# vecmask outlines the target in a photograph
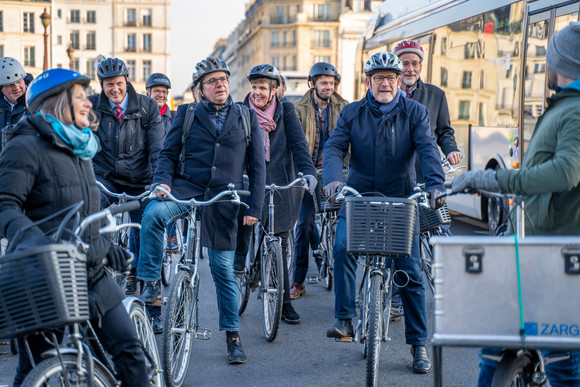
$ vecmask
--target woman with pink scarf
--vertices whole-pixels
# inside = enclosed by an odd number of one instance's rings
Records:
[[[274,66],[267,64],[261,64],[252,68],[248,77],[251,85],[251,91],[245,99],[244,103],[256,112],[261,130],[266,162],[266,184],[287,185],[296,178],[298,172],[302,172],[308,183],[310,192],[314,192],[317,183],[316,176],[316,170],[312,162],[304,133],[293,106],[292,102],[281,102],[276,93],[277,89],[280,85],[280,73]],[[282,315],[282,320],[290,324],[300,324],[300,318],[292,306],[290,297],[288,273],[287,269],[288,233],[293,231],[300,209],[302,193],[300,189],[281,191],[274,196],[275,213],[275,234],[281,237],[284,262],[284,293]],[[238,233],[238,244],[234,264],[234,270],[243,271],[251,231],[249,227],[240,227]],[[268,203],[265,203],[262,219],[264,223],[268,218]]]

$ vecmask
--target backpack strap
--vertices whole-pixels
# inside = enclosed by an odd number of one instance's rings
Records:
[[[251,139],[251,125],[250,112],[249,108],[245,105],[240,103],[235,104],[239,107],[243,125],[246,136],[246,147],[250,145]]]
[[[186,141],[194,121],[195,115],[195,111],[198,103],[190,103],[187,108],[183,126],[182,127],[182,147],[180,155],[179,161],[181,165],[181,174],[184,175],[185,161],[185,149]]]

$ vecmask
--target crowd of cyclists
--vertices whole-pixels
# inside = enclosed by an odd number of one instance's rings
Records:
[[[98,191],[97,180],[111,191],[139,195],[151,186],[159,185],[179,199],[208,200],[232,183],[236,189],[250,191],[245,208],[223,201],[201,211],[201,245],[206,248],[217,297],[220,330],[226,332],[227,360],[231,365],[247,362],[239,334],[238,289],[233,273],[243,270],[252,224],[268,221],[264,201],[266,184],[286,185],[302,173],[312,194],[317,186],[317,169],[322,170],[324,195],[332,197],[343,180],[343,168],[348,167],[347,184],[360,191],[395,197],[409,197],[418,179],[424,182],[433,210],[444,205],[444,180],[439,147],[451,165],[460,162],[462,156],[455,141],[444,91],[420,80],[424,51],[416,41],[402,41],[392,51],[373,54],[364,65],[366,96],[350,104],[336,92],[341,77],[332,63],[318,62],[310,68],[307,93],[293,104],[284,98],[284,79],[276,68],[268,63],[254,66],[248,75],[248,94],[243,102],[233,102],[229,90],[230,69],[221,59],[209,57],[196,64],[192,86],[193,104],[180,105],[175,113],[167,105],[171,82],[165,74],[155,73],[146,82],[147,95],[138,94],[128,79],[128,68],[120,58],[105,59],[96,68],[102,93],[87,96],[88,78],[72,70],[50,69],[33,79],[15,58],[0,58],[0,121],[3,148],[0,157],[0,234],[9,241],[23,227],[82,200],[82,217],[112,204],[112,198]],[[467,172],[454,181],[453,192],[472,187],[528,195],[527,209],[539,234],[578,234],[578,206],[560,205],[561,201],[576,203],[580,180],[580,135],[580,56],[567,46],[579,42],[580,25],[575,23],[556,34],[548,47],[549,87],[556,91],[544,116],[540,119],[520,170]],[[141,208],[130,213],[131,220],[143,227],[131,233],[129,254],[92,226],[82,237],[90,246],[87,261],[92,316],[103,344],[113,357],[123,385],[145,385],[144,356],[121,301],[123,292],[103,268],[103,257],[117,270],[129,269],[124,294],[137,294],[148,306],[156,334],[163,331],[159,302],[161,298],[161,267],[165,249],[176,249],[175,222],[186,215],[189,208],[163,199],[161,192],[157,199],[142,202]],[[283,259],[288,259],[288,233],[295,232],[295,263],[290,273],[285,262],[282,320],[293,325],[301,321],[291,302],[305,295],[310,249],[316,264],[320,264],[319,238],[312,195],[295,190],[276,196],[275,234],[282,237]],[[408,273],[409,283],[398,290],[401,313],[405,315],[405,339],[410,348],[414,373],[427,374],[432,368],[427,351],[427,313],[416,231],[410,259],[396,260],[396,268]],[[345,209],[340,209],[334,249],[335,324],[326,331],[327,337],[338,339],[353,337],[357,260],[346,251]],[[552,385],[580,385],[580,354],[574,352],[568,361],[546,368]],[[50,243],[49,234],[61,219],[28,228],[17,248],[22,249]],[[479,386],[491,385],[494,363],[482,355]],[[19,386],[31,367],[27,354],[21,349],[14,385]],[[47,345],[40,338],[32,343],[32,352],[38,356]]]

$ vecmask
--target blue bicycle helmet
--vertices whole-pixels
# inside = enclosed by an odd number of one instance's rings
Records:
[[[247,78],[250,81],[257,78],[265,78],[275,80],[278,88],[281,85],[280,74],[277,68],[272,65],[268,64],[262,64],[255,66],[251,69],[249,74]]]
[[[42,73],[29,84],[26,95],[26,102],[28,109],[34,113],[39,110],[39,107],[43,101],[50,97],[70,88],[75,84],[79,84],[85,87],[89,85],[90,81],[88,77],[82,75],[75,71],[61,68],[57,68],[48,70]]]
[[[125,63],[121,59],[115,58],[109,58],[100,62],[97,68],[97,73],[99,80],[101,80],[118,76],[128,76],[128,69]]]
[[[205,75],[215,72],[221,71],[225,72],[228,76],[231,74],[229,69],[226,63],[218,58],[209,57],[197,63],[195,68],[197,76],[197,79],[193,79],[193,86],[197,85]]]

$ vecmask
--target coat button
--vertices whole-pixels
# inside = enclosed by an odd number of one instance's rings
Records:
[[[217,169],[216,166],[214,166],[211,168],[212,172],[213,172]]]
[[[220,144],[218,143],[216,143],[215,147],[218,148],[220,147]]]
[[[210,192],[210,188],[207,188],[206,191],[208,194]]]

